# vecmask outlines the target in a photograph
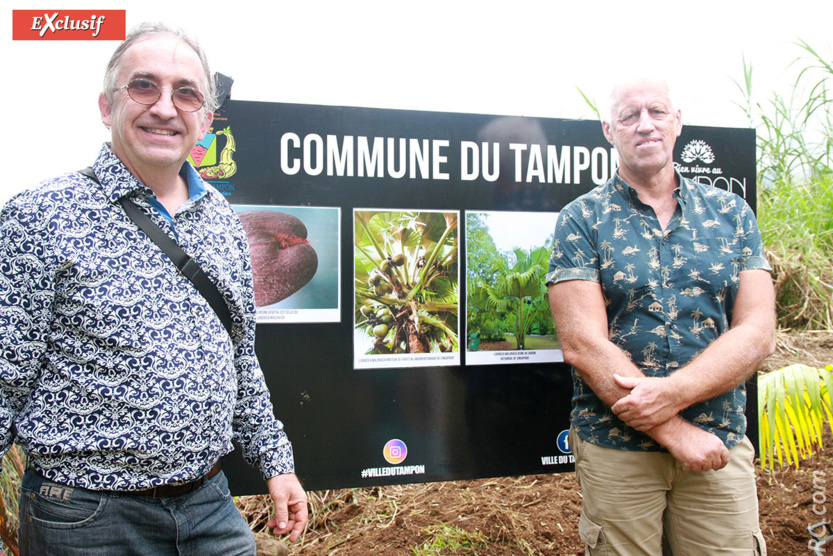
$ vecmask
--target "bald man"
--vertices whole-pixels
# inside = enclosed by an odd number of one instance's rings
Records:
[[[744,382],[774,349],[774,291],[755,216],[742,197],[683,178],[674,168],[673,147],[682,129],[681,111],[674,105],[668,84],[661,80],[640,77],[615,86],[602,122],[603,133],[619,154],[619,169],[610,181],[569,204],[559,215],[547,282],[552,311],[562,342],[565,361],[573,367],[574,387],[570,437],[584,502],[579,527],[588,554],[660,555],[664,537],[673,554],[766,554],[759,525],[752,445],[746,437]]]

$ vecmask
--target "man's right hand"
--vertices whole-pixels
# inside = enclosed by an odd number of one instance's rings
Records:
[[[274,518],[269,519],[267,525],[276,536],[290,534],[289,540],[294,543],[303,532],[308,520],[307,496],[297,477],[293,472],[270,477],[266,482],[275,510]]]
[[[652,430],[653,433],[661,433],[656,429],[662,429],[661,434],[651,434],[656,440],[666,447],[673,457],[692,471],[700,471],[719,470],[728,464],[730,457],[729,451],[720,439],[715,435],[688,423],[679,418],[675,418],[663,425]]]

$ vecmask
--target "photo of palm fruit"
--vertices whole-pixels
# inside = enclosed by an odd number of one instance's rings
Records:
[[[366,354],[414,354],[458,351],[458,310],[459,306],[458,271],[458,213],[406,211],[389,212],[369,211],[355,211],[355,327],[357,331],[356,349]]]
[[[238,213],[242,225],[246,233],[250,247],[254,281],[255,305],[259,307],[271,305],[289,297],[310,282],[318,268],[318,257],[315,250],[307,239],[307,228],[299,218],[282,212],[267,210],[249,210]]]

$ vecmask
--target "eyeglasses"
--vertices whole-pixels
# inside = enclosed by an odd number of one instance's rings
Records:
[[[133,79],[135,80],[119,88],[126,89],[127,93],[132,100],[143,105],[153,105],[161,98],[162,90],[165,89],[171,90],[171,98],[173,103],[176,108],[184,112],[192,113],[198,111],[203,105],[205,100],[203,94],[198,90],[192,87],[185,86],[176,88],[160,87],[152,81],[145,79]]]

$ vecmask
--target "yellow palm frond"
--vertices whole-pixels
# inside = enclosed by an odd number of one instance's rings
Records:
[[[795,364],[761,376],[758,381],[758,403],[759,439],[761,467],[773,469],[775,459],[781,467],[785,464],[799,468],[799,460],[811,457],[816,448],[822,447],[822,436],[825,420],[833,428],[833,405],[830,400],[833,389],[833,368],[829,364],[824,370],[800,364]]]

